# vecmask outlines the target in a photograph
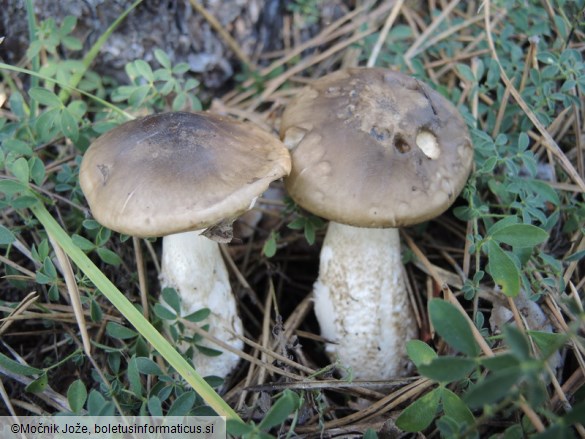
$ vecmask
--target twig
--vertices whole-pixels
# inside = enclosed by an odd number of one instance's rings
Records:
[[[361,420],[366,420],[372,417],[380,415],[393,409],[403,403],[419,395],[424,391],[436,383],[426,378],[420,378],[415,381],[393,392],[385,397],[365,408],[357,412],[342,418],[327,422],[322,426],[318,425],[316,426],[296,428],[301,433],[325,430],[353,424]]]
[[[404,0],[397,0],[388,17],[386,20],[377,40],[373,48],[369,58],[367,62],[367,67],[373,67],[375,64],[380,51],[384,43],[391,28],[397,17],[404,2]]]
[[[10,313],[7,317],[0,319],[0,337],[9,328],[16,319],[15,318],[23,313],[33,304],[37,301],[39,297],[36,292],[33,291],[26,296],[19,304],[16,308],[12,309]]]
[[[89,357],[91,354],[91,343],[88,333],[80,297],[79,291],[73,270],[69,259],[59,244],[48,229],[47,234],[52,245],[56,256],[59,262],[69,295],[74,314],[79,328],[84,350]]]
[[[454,8],[459,4],[460,0],[452,0],[443,10],[423,32],[417,39],[410,47],[404,55],[405,62],[411,67],[411,60],[419,51],[419,47],[428,40],[430,35],[445,19]]]
[[[268,97],[290,78],[315,64],[316,64],[330,57],[334,54],[340,51],[354,43],[361,40],[375,31],[375,27],[362,32],[352,37],[338,43],[321,54],[301,62],[284,73],[283,74],[267,83],[266,88],[259,98],[255,99],[247,109],[248,111],[252,111],[268,99]]]
[[[499,60],[492,36],[490,16],[490,0],[484,1],[484,17],[487,41],[491,51],[493,59],[497,62],[500,70],[500,76],[505,85],[510,88],[510,92],[518,104],[545,139],[544,144],[547,148],[559,161],[561,165],[575,183],[580,187],[582,192],[585,192],[585,183],[579,174],[547,130],[542,124],[534,113],[528,106],[518,91],[513,85],[507,75]]]
[[[273,302],[273,287],[272,282],[270,282],[269,291],[266,295],[264,306],[264,314],[261,337],[262,349],[260,349],[260,359],[262,363],[268,363],[268,346],[270,341],[271,329],[271,314]],[[258,384],[263,384],[266,380],[266,369],[262,367],[259,371],[257,381]]]
[[[147,319],[149,319],[148,294],[148,290],[146,277],[146,273],[144,265],[144,260],[140,243],[140,239],[134,236],[132,239],[134,250],[135,260],[137,269],[139,285],[140,293],[141,303],[143,310],[143,316]]]
[[[301,54],[305,50],[324,44],[347,33],[359,27],[362,23],[363,19],[352,21],[364,8],[364,5],[355,10],[346,14],[323,30],[317,35],[304,43],[297,46],[286,52],[283,57],[275,61],[268,66],[260,70],[259,74],[264,77],[277,68],[285,64]],[[249,90],[234,96],[229,92],[223,99],[228,106],[233,106],[254,94],[254,90]],[[242,84],[243,87],[250,87],[253,83],[253,79],[249,79]],[[349,20],[351,22],[342,28],[337,29]]]
[[[35,397],[40,399],[59,412],[65,411],[69,411],[69,406],[66,397],[53,390],[49,385],[43,391],[35,394]],[[0,367],[0,376],[5,376],[25,386],[29,385],[35,379],[15,373],[1,366]],[[16,401],[11,401],[16,405]]]
[[[202,329],[196,324],[187,324],[190,322],[185,322],[187,326],[199,335],[225,350],[234,353],[243,359],[249,362],[265,368],[270,371],[279,375],[285,376],[294,380],[301,380],[305,378],[300,375],[292,373],[274,366],[269,363],[256,358],[240,350],[236,349],[219,339],[211,335],[206,331]]]
[[[305,381],[290,383],[286,383],[276,382],[263,385],[252,386],[246,389],[252,391],[278,391],[286,389],[311,390],[321,389],[325,390],[330,389],[374,388],[382,388],[386,389],[391,386],[404,386],[418,379],[414,377],[401,379],[380,381],[368,381],[356,380],[352,381],[328,380]]]
[[[190,3],[195,10],[203,16],[203,17],[221,37],[228,46],[240,60],[248,69],[250,71],[255,71],[256,67],[240,47],[234,38],[227,32],[219,21],[210,13],[196,0],[190,0]]]

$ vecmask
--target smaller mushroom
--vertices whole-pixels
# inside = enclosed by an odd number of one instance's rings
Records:
[[[252,208],[257,197],[263,193],[271,182],[288,174],[290,170],[290,158],[287,150],[279,140],[255,126],[208,113],[188,113],[178,112],[157,114],[128,122],[106,133],[93,142],[85,154],[80,169],[80,184],[95,218],[103,225],[118,232],[141,237],[163,237],[162,269],[160,277],[162,286],[175,287],[182,300],[182,311],[185,316],[202,308],[210,308],[209,333],[236,349],[242,349],[242,325],[231,290],[228,274],[217,243],[205,236],[228,239],[232,220]],[[227,376],[240,359],[235,353],[225,352],[220,357],[194,356],[194,364],[201,375]]]
[[[331,357],[352,368],[356,379],[384,379],[405,374],[410,370],[405,347],[407,341],[417,335],[417,326],[406,291],[401,258],[398,228],[423,222],[439,215],[451,205],[463,187],[471,170],[473,150],[465,123],[452,104],[424,83],[402,74],[379,68],[355,68],[336,72],[312,82],[286,108],[281,121],[281,137],[291,152],[292,172],[284,181],[289,194],[303,208],[330,221],[321,252],[319,276],[314,286],[315,311],[323,335],[329,342],[326,348]]]

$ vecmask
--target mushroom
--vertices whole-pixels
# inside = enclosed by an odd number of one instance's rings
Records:
[[[417,327],[405,288],[398,228],[423,222],[439,215],[451,205],[465,184],[472,166],[473,151],[466,125],[453,105],[426,84],[406,75],[379,68],[353,68],[333,73],[312,82],[287,106],[282,117],[281,137],[291,152],[292,170],[284,184],[295,202],[308,211],[330,220],[320,256],[319,276],[314,286],[314,309],[330,356],[353,369],[354,377],[361,379],[383,379],[406,374],[410,368],[405,349],[406,341],[417,336]]]
[[[125,123],[106,133],[93,142],[85,154],[80,169],[80,184],[96,220],[105,226],[120,233],[141,237],[163,237],[162,266],[160,278],[163,287],[174,287],[181,297],[183,316],[205,307],[210,309],[209,333],[236,349],[242,349],[242,325],[231,290],[227,271],[217,243],[205,237],[227,233],[229,241],[229,227],[234,219],[251,208],[257,197],[265,191],[271,182],[288,174],[290,170],[290,158],[287,150],[277,138],[250,124],[246,124],[213,114],[176,112],[152,115]],[[220,357],[194,356],[194,365],[202,375],[226,376],[238,362],[239,356],[226,351]]]

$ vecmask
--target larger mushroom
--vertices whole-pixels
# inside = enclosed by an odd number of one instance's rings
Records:
[[[93,142],[85,154],[80,169],[80,183],[96,221],[113,230],[138,237],[163,237],[161,285],[175,287],[182,300],[182,312],[186,315],[205,307],[210,309],[210,334],[238,349],[242,349],[242,324],[238,315],[226,268],[217,243],[200,234],[225,224],[229,226],[236,217],[250,209],[271,182],[288,174],[290,170],[290,158],[287,150],[278,139],[255,126],[208,113],[188,113],[178,112],[153,115],[125,123],[106,133]],[[229,351],[218,357],[194,356],[194,364],[202,375],[226,376],[238,362],[239,357]]]
[[[464,122],[453,105],[441,95],[417,79],[384,69],[355,68],[336,72],[314,81],[287,106],[281,121],[281,136],[291,153],[293,170],[285,182],[289,194],[303,208],[330,221],[321,252],[319,276],[314,286],[315,312],[330,355],[352,369],[357,379],[386,379],[407,373],[409,366],[405,350],[406,341],[417,336],[417,326],[405,289],[398,228],[423,222],[439,215],[451,205],[463,187],[471,170],[473,153],[470,138]]]

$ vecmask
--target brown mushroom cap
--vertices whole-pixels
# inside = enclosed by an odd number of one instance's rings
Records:
[[[290,170],[290,158],[287,150],[277,138],[255,126],[208,113],[190,113],[177,112],[158,114],[127,122],[106,133],[93,142],[85,154],[80,169],[80,184],[96,220],[107,227],[119,232],[142,237],[161,236],[186,231],[206,228],[228,219],[232,219],[249,209],[253,200],[266,190],[270,182],[288,174]]]
[[[470,137],[464,121],[456,109],[448,100],[425,84],[404,74],[378,68],[353,68],[336,72],[312,82],[286,108],[281,121],[281,136],[291,151],[292,172],[285,182],[288,192],[299,205],[311,212],[333,221],[360,227],[398,227],[419,223],[439,215],[450,206],[464,186],[472,167],[473,153]]]

